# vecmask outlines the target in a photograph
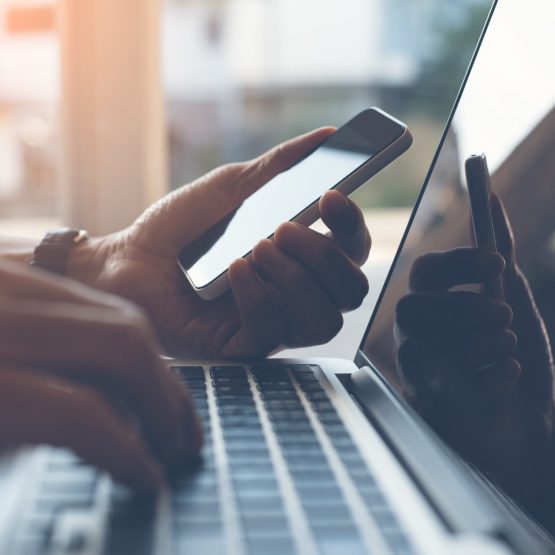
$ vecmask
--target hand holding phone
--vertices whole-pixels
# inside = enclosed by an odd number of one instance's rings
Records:
[[[283,222],[294,221],[306,225],[312,224],[318,217],[318,201],[325,191],[335,188],[348,195],[371,178],[404,152],[412,142],[412,137],[405,125],[377,108],[371,108],[360,113],[330,136],[319,146],[289,169],[275,177],[247,198],[231,213],[181,252],[178,258],[179,265],[193,288],[202,299],[211,300],[223,294],[229,287],[227,272],[229,265],[238,258],[249,257],[252,249],[262,239],[271,237],[275,229]]]
[[[477,247],[492,252],[498,252],[490,205],[491,185],[487,161],[485,154],[470,156],[465,163],[465,168],[475,240]],[[502,280],[499,276],[485,284],[485,294],[495,299],[505,300]]]

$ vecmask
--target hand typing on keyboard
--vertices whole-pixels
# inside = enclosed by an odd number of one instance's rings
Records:
[[[493,477],[512,494],[525,503],[536,499],[554,481],[553,462],[553,361],[549,340],[526,280],[515,259],[513,233],[500,200],[493,196],[492,211],[500,256],[469,248],[425,255],[413,265],[410,282],[410,293],[397,305],[398,360],[407,395],[414,405],[443,438],[466,458]],[[449,291],[455,286],[472,283],[481,284],[502,273],[507,303],[493,300],[481,294],[464,291]]]
[[[163,478],[163,467],[176,465],[200,450],[201,431],[186,389],[167,370],[158,355],[159,349],[145,316],[129,302],[87,288],[71,280],[54,278],[19,265],[3,262],[0,270],[0,451],[28,444],[43,443],[69,447],[88,462],[111,473],[116,479],[136,489],[151,490],[157,488]]]
[[[230,267],[231,293],[211,302],[202,301],[188,285],[176,266],[176,257],[181,249],[233,210],[250,194],[262,186],[278,173],[284,171],[328,136],[332,129],[324,128],[282,144],[252,161],[224,166],[168,195],[152,206],[129,228],[104,238],[90,240],[73,250],[68,269],[71,275],[93,286],[128,298],[143,307],[156,327],[164,347],[172,354],[214,359],[263,357],[282,345],[293,346],[322,343],[332,338],[342,326],[342,312],[359,306],[368,290],[367,280],[359,267],[367,258],[370,247],[370,237],[359,208],[338,192],[328,192],[320,201],[320,213],[331,234],[326,236],[294,224],[286,224],[279,228],[273,240],[262,241],[254,250],[253,263],[240,259]]]

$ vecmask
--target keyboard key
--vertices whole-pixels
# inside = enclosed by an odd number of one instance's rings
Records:
[[[294,387],[291,381],[287,375],[279,374],[264,374],[254,377],[258,387],[271,386]]]
[[[341,500],[343,497],[341,491],[337,485],[310,484],[296,483],[295,486],[301,498],[313,500]]]
[[[195,533],[188,530],[182,530],[174,543],[175,547],[174,555],[189,554],[197,554],[224,555],[226,551],[223,539],[221,536],[214,536],[208,533],[204,534]]]
[[[284,514],[276,517],[272,515],[253,515],[251,516],[244,516],[242,520],[245,534],[249,536],[260,536],[268,534],[281,534],[289,536],[289,527],[287,519]]]
[[[325,456],[322,450],[307,453],[297,447],[293,448],[285,447],[283,450],[283,454],[289,466],[294,465],[312,466],[315,467],[324,464]]]
[[[320,412],[334,412],[335,414],[335,408],[329,399],[327,400],[312,400],[311,403],[313,408],[317,413]]]
[[[227,395],[237,397],[247,397],[252,398],[252,394],[248,385],[241,387],[235,385],[233,386],[221,386],[215,389],[215,394],[217,399],[221,399]]]
[[[297,446],[303,446],[308,449],[313,449],[318,448],[320,444],[314,432],[309,433],[304,431],[303,433],[296,435],[292,433],[290,435],[286,434],[280,434],[278,437],[279,442],[282,447],[288,447],[293,448]]]
[[[248,381],[247,381],[246,377],[217,376],[212,378],[212,382],[215,388],[218,388],[222,386],[243,386],[248,385]]]
[[[366,555],[367,552],[364,546],[358,538],[340,538],[338,539],[332,538],[318,543],[319,545],[321,555]]]
[[[346,504],[343,502],[335,502],[327,504],[318,503],[318,504],[305,505],[305,507],[309,521],[320,524],[327,523],[352,523],[352,519],[350,511]]]
[[[273,409],[280,410],[304,410],[299,398],[298,397],[293,399],[263,399],[264,404],[270,413]]]
[[[224,437],[237,437],[243,435],[255,435],[258,433],[262,433],[261,425],[257,415],[245,416],[240,415],[238,416],[226,416],[221,421]]]
[[[269,479],[274,479],[274,472],[271,463],[268,464],[256,465],[252,468],[248,466],[232,465],[233,469],[233,478],[236,480],[252,480],[268,478]]]
[[[278,513],[284,511],[283,503],[279,493],[275,494],[263,496],[238,496],[237,500],[241,514],[253,513]]]
[[[244,457],[245,458],[234,458],[229,460],[229,464],[233,475],[238,475],[238,473],[243,473],[250,470],[261,475],[267,473],[267,471],[273,469],[271,458],[258,458],[254,460],[250,460]]]
[[[277,390],[271,389],[273,390],[263,390],[260,392],[264,402],[265,401],[277,399],[292,400],[298,400],[298,396],[295,390],[291,389],[292,390]]]
[[[277,434],[293,434],[308,433],[313,432],[312,426],[308,420],[304,421],[296,422],[279,422],[281,421],[276,422],[271,419],[273,428]]]
[[[246,378],[246,373],[245,369],[241,366],[213,366],[210,370],[211,378],[230,377],[236,378],[241,377]]]
[[[255,443],[265,443],[265,438],[261,427],[258,423],[254,426],[243,428],[236,428],[224,429],[223,433],[226,443],[241,441]]]
[[[294,479],[302,483],[307,483],[320,482],[329,483],[335,481],[335,476],[329,467],[319,468],[304,468],[298,469],[294,467],[289,469]]]
[[[317,380],[314,376],[314,379],[309,380],[305,380],[300,383],[301,390],[305,392],[312,392],[319,391],[323,392],[324,390],[322,386]]]
[[[287,421],[307,421],[308,419],[305,409],[301,405],[300,407],[286,410],[281,408],[269,408],[267,412],[270,418],[274,421],[282,420]]]
[[[234,486],[242,491],[252,490],[267,491],[278,491],[278,485],[273,475],[260,476],[233,476]]]
[[[231,404],[225,405],[225,404],[218,407],[218,411],[222,418],[225,419],[229,416],[259,416],[255,405],[247,405],[235,406]]]
[[[178,375],[183,377],[188,378],[204,379],[204,369],[200,366],[172,366],[171,370]]]
[[[281,365],[258,365],[251,367],[251,372],[256,380],[259,376],[285,375],[287,371],[288,367]]]
[[[288,537],[284,537],[280,536],[276,537],[270,536],[265,537],[248,538],[247,545],[250,553],[254,555],[262,554],[267,555],[280,555],[289,554],[294,555],[296,552],[292,539]]]
[[[287,382],[283,382],[278,382],[268,383],[258,383],[257,388],[263,393],[271,391],[285,391],[294,392],[295,390],[292,384]]]
[[[327,522],[325,523],[311,523],[311,528],[316,538],[318,543],[331,540],[359,540],[359,536],[357,528],[354,523],[333,523]]]
[[[269,452],[265,444],[256,444],[252,442],[232,442],[234,443],[227,442],[226,446],[226,450],[229,458],[237,457],[238,458],[245,458],[252,457],[253,459],[264,458],[269,458]]]
[[[329,398],[327,394],[324,390],[312,390],[304,392],[306,396],[312,404],[312,402],[323,401],[330,399]]]
[[[300,374],[314,374],[314,370],[319,367],[314,367],[307,365],[293,365],[291,368],[293,372],[296,376]]]

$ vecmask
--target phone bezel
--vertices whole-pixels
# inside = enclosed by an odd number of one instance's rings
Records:
[[[468,156],[465,162],[465,170],[472,222],[476,246],[490,252],[498,252],[490,204],[491,188],[491,183],[486,154]],[[499,300],[504,300],[504,292],[501,278],[498,278],[484,285],[486,295]]]

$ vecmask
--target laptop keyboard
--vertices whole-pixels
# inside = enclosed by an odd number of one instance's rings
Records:
[[[274,364],[248,367],[241,366],[175,366],[171,370],[187,385],[205,429],[205,443],[199,468],[171,481],[165,509],[158,498],[136,498],[127,489],[111,484],[105,497],[103,554],[111,555],[150,555],[161,540],[155,535],[163,518],[169,539],[165,553],[227,554],[232,553],[273,555],[310,553],[326,555],[377,553],[412,555],[413,549],[343,422],[311,365],[281,366]],[[99,474],[70,454],[54,451],[46,466],[44,477],[17,537],[18,553],[87,553],[88,533],[59,534],[56,525],[58,517],[72,511],[92,511],[98,504]]]

